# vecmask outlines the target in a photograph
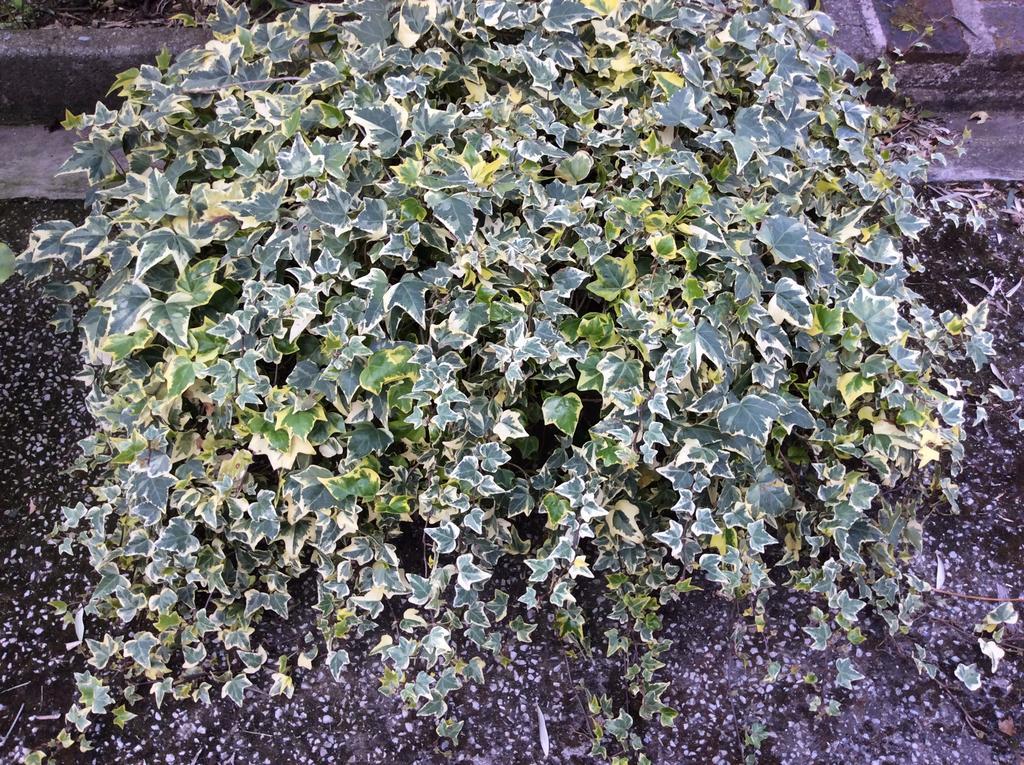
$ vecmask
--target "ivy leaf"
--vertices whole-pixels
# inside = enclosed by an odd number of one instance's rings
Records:
[[[874,384],[871,380],[864,377],[858,372],[849,372],[839,376],[837,383],[837,387],[844,402],[848,408],[852,408],[853,403],[861,396],[874,392]]]
[[[332,676],[336,681],[340,680],[345,667],[350,664],[350,658],[348,652],[343,649],[328,652],[327,665]]]
[[[769,302],[768,310],[773,319],[778,323],[788,322],[800,328],[810,328],[812,323],[812,313],[807,291],[804,287],[788,277],[783,277],[775,284],[775,293]]]
[[[189,521],[179,517],[171,519],[159,536],[155,544],[156,549],[179,554],[190,554],[199,549],[200,543],[193,533],[195,525]]]
[[[228,698],[240,708],[243,703],[246,690],[253,685],[246,675],[239,673],[221,687],[221,698]]]
[[[335,231],[342,231],[350,226],[349,211],[352,201],[352,196],[341,187],[333,183],[328,183],[322,195],[308,203],[308,209],[317,221],[326,225],[333,227]]]
[[[367,198],[364,202],[364,208],[357,217],[354,222],[355,227],[369,234],[371,239],[379,239],[387,236],[387,206],[383,199]]]
[[[551,0],[550,4],[546,13],[543,26],[549,31],[556,32],[573,33],[575,25],[597,17],[596,13],[584,5],[573,0]]]
[[[15,255],[9,246],[0,240],[0,285],[11,277],[15,271],[14,265],[15,261]]]
[[[689,342],[691,363],[694,368],[698,368],[703,358],[707,358],[720,370],[725,370],[729,364],[729,359],[720,334],[711,323],[703,318],[695,327],[688,331],[684,331],[683,338]]]
[[[473,555],[470,553],[466,553],[459,556],[456,560],[456,564],[458,583],[459,587],[466,590],[471,589],[473,584],[485,581],[491,577],[490,573],[485,571],[477,566],[473,562]]]
[[[118,728],[123,730],[126,724],[137,717],[137,715],[129,711],[123,704],[113,710],[114,717],[113,722]]]
[[[636,544],[643,544],[644,536],[638,524],[639,507],[624,499],[616,502],[609,511],[607,518],[607,522],[610,532],[616,536]]]
[[[773,215],[765,220],[761,225],[757,233],[757,239],[765,245],[778,261],[790,263],[805,263],[810,264],[814,262],[814,257],[807,229],[800,220],[792,217],[780,215]]]
[[[191,258],[198,252],[198,248],[192,240],[179,234],[168,228],[159,228],[143,236],[139,243],[139,256],[135,264],[135,278],[139,279],[147,273],[152,267],[165,261],[168,257],[172,258],[177,267],[179,272],[184,271]]]
[[[822,334],[829,335],[837,335],[842,333],[843,329],[843,320],[844,312],[842,308],[828,308],[826,305],[816,304],[811,307],[812,313],[812,325],[808,333],[813,336]]]
[[[603,383],[602,392],[607,392],[639,388],[643,382],[643,368],[640,362],[634,359],[624,359],[616,355],[610,354],[603,357],[597,364],[597,368],[602,377]]]
[[[426,200],[435,216],[456,238],[459,242],[466,243],[471,241],[476,228],[476,221],[473,205],[469,196],[464,194],[449,196],[429,194]]]
[[[548,516],[548,527],[553,528],[559,525],[564,518],[570,513],[571,507],[568,501],[564,498],[552,492],[549,492],[541,499],[540,506]]]
[[[622,292],[630,287],[636,282],[637,272],[632,256],[624,258],[614,258],[610,256],[604,256],[593,264],[596,280],[586,286],[589,291],[609,302],[615,302],[620,296]]]
[[[556,174],[561,178],[571,183],[580,183],[589,175],[593,167],[593,160],[588,153],[580,150],[573,155],[559,162],[556,169]]]
[[[167,398],[178,398],[189,387],[193,384],[196,378],[196,367],[188,357],[177,354],[167,365],[165,369],[165,380],[167,387]]]
[[[851,313],[863,322],[871,339],[878,344],[883,346],[891,344],[899,337],[897,304],[895,300],[889,297],[878,295],[861,285],[857,289],[850,298],[848,304]]]
[[[678,126],[683,126],[694,132],[698,131],[707,121],[707,117],[697,105],[696,100],[696,93],[691,87],[683,87],[673,91],[665,104],[655,104],[655,110],[659,118],[660,124],[671,127]]]
[[[527,438],[529,434],[522,425],[521,416],[518,412],[507,410],[502,412],[500,416],[493,426],[493,432],[501,441]]]
[[[835,661],[835,666],[837,670],[836,683],[841,687],[852,690],[854,682],[864,679],[864,675],[856,669],[849,658],[840,658]]]
[[[149,326],[172,344],[183,349],[188,349],[188,327],[192,304],[191,296],[177,293],[171,295],[166,302],[156,304],[147,318]]]
[[[359,377],[359,384],[365,389],[375,394],[380,394],[384,386],[403,379],[414,378],[418,370],[418,365],[410,361],[413,354],[412,348],[408,346],[396,346],[398,347],[377,351],[371,355]]]
[[[574,434],[582,407],[581,399],[574,393],[570,393],[564,396],[557,395],[548,397],[543,404],[543,416],[545,424],[553,425],[570,437]]]
[[[403,311],[422,327],[426,327],[425,306],[425,295],[430,286],[420,278],[406,275],[398,283],[391,286],[384,295],[384,308],[389,311],[396,307]]]
[[[145,669],[152,669],[152,652],[159,644],[159,640],[148,632],[136,632],[131,640],[125,641],[124,646],[124,653],[136,661],[139,665]]]
[[[614,321],[609,315],[601,313],[591,313],[586,315],[581,319],[577,328],[577,334],[588,341],[593,347],[602,348],[614,344],[617,338],[614,326]]]
[[[336,500],[341,501],[354,497],[365,499],[370,499],[376,496],[380,488],[380,476],[370,467],[362,466],[357,467],[343,475],[318,479]]]
[[[779,416],[780,412],[777,406],[768,400],[756,394],[748,394],[737,402],[726,405],[718,414],[718,423],[723,432],[735,435],[742,435],[764,445],[773,421]]]
[[[380,156],[385,159],[390,158],[397,154],[401,144],[401,138],[403,131],[404,116],[399,108],[391,103],[377,106],[355,108],[348,112],[350,121],[364,129],[368,143],[376,148]]]
[[[139,217],[151,222],[156,222],[166,217],[176,217],[185,215],[188,209],[187,203],[188,198],[175,192],[168,178],[160,171],[152,170],[147,178],[145,199],[138,206],[136,212]]]
[[[314,154],[300,132],[294,139],[290,146],[277,154],[277,162],[281,172],[281,177],[288,179],[296,179],[308,177],[318,177],[324,173],[324,156]]]
[[[459,527],[449,521],[445,521],[440,527],[430,527],[426,529],[426,534],[435,542],[436,550],[439,554],[448,554],[452,552],[456,549],[456,542],[460,533]]]
[[[351,430],[348,440],[348,455],[355,459],[361,459],[371,454],[380,454],[395,440],[388,432],[368,423],[359,423]]]
[[[398,27],[396,33],[396,38],[403,46],[411,48],[415,45],[420,36],[426,32],[435,20],[437,11],[437,0],[403,0]]]

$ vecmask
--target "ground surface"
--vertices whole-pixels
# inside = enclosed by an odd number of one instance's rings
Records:
[[[208,12],[212,4],[203,0],[0,0],[0,28],[38,28],[52,25],[69,26],[138,26],[148,24],[164,24],[171,15],[185,13],[201,18]]]
[[[649,744],[658,764],[737,763],[753,750],[744,743],[745,731],[758,722],[768,730],[758,762],[772,763],[1021,765],[1024,691],[1024,658],[1013,652],[993,678],[970,630],[988,610],[983,603],[941,598],[917,625],[918,634],[940,657],[948,688],[922,677],[876,624],[865,630],[869,639],[849,654],[866,678],[853,693],[802,680],[809,671],[830,678],[829,664],[841,654],[813,652],[802,630],[808,605],[781,597],[773,604],[771,624],[765,635],[742,634],[736,651],[731,636],[746,623],[735,605],[706,592],[689,595],[666,613],[666,634],[676,641],[664,675],[673,682],[665,700],[682,710],[675,730],[650,729]],[[438,749],[432,727],[375,691],[373,660],[363,663],[336,684],[324,670],[299,671],[293,700],[254,698],[242,712],[223,702],[210,706],[172,705],[119,731],[108,725],[93,729],[96,750],[67,760],[88,763],[265,763],[304,762],[406,765],[442,763],[588,765],[585,719],[573,689],[577,680],[615,692],[620,666],[568,656],[541,628],[530,645],[513,647],[509,667],[489,669],[487,686],[462,690],[452,710],[467,721],[460,749],[447,756]],[[89,577],[42,540],[63,505],[82,495],[81,482],[61,472],[73,457],[75,440],[88,430],[81,391],[72,380],[77,367],[74,338],[54,334],[46,323],[49,305],[16,280],[0,286],[0,737],[0,762],[10,762],[55,734],[71,697],[74,672],[85,669],[84,658],[64,647],[74,637],[45,604],[56,597],[71,602],[86,592]],[[1024,373],[1024,288],[1011,292],[1024,274],[1024,245],[1017,230],[1004,221],[982,236],[939,227],[914,248],[929,269],[914,282],[936,308],[956,308],[989,295],[1001,377],[1018,399],[989,409],[990,420],[971,431],[963,515],[934,511],[926,519],[926,552],[917,563],[921,576],[933,576],[936,551],[946,563],[948,588],[974,593],[1024,595],[1024,450],[1017,424]],[[75,203],[0,202],[0,239],[19,245],[33,220],[78,214]],[[308,609],[290,626],[266,624],[280,653],[296,650],[310,621]],[[987,669],[984,691],[971,695],[950,675],[959,660]],[[533,703],[544,709],[551,738],[551,756],[541,757]],[[811,713],[807,702],[814,693],[843,703],[837,717]],[[777,660],[784,668],[776,682],[766,681],[767,666]],[[102,635],[103,625],[86,620],[86,635]],[[1019,630],[1009,642],[1022,650]]]

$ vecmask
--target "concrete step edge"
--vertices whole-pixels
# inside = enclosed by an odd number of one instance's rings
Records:
[[[153,61],[164,47],[176,54],[188,48],[205,43],[210,37],[210,30],[174,27],[117,28],[55,27],[35,30],[0,30],[0,124],[11,125],[50,124],[62,120],[66,108],[74,112],[92,111],[98,101],[113,102],[106,94],[119,72]]]

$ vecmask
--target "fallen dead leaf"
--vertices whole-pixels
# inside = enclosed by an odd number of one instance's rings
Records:
[[[1012,737],[1016,734],[1016,730],[1013,718],[1007,717],[998,722],[998,728],[1004,735]]]

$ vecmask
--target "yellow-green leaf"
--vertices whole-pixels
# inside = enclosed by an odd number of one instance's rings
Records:
[[[360,375],[359,380],[361,386],[372,393],[379,394],[385,385],[407,378],[414,378],[418,369],[418,365],[409,361],[413,354],[413,349],[405,345],[379,351],[371,355]]]
[[[849,372],[838,377],[838,389],[842,397],[848,408],[862,395],[869,394],[874,391],[874,382],[855,372]]]
[[[194,382],[196,378],[195,366],[190,359],[182,355],[175,355],[165,368],[165,382],[167,386],[167,398],[179,398]]]

